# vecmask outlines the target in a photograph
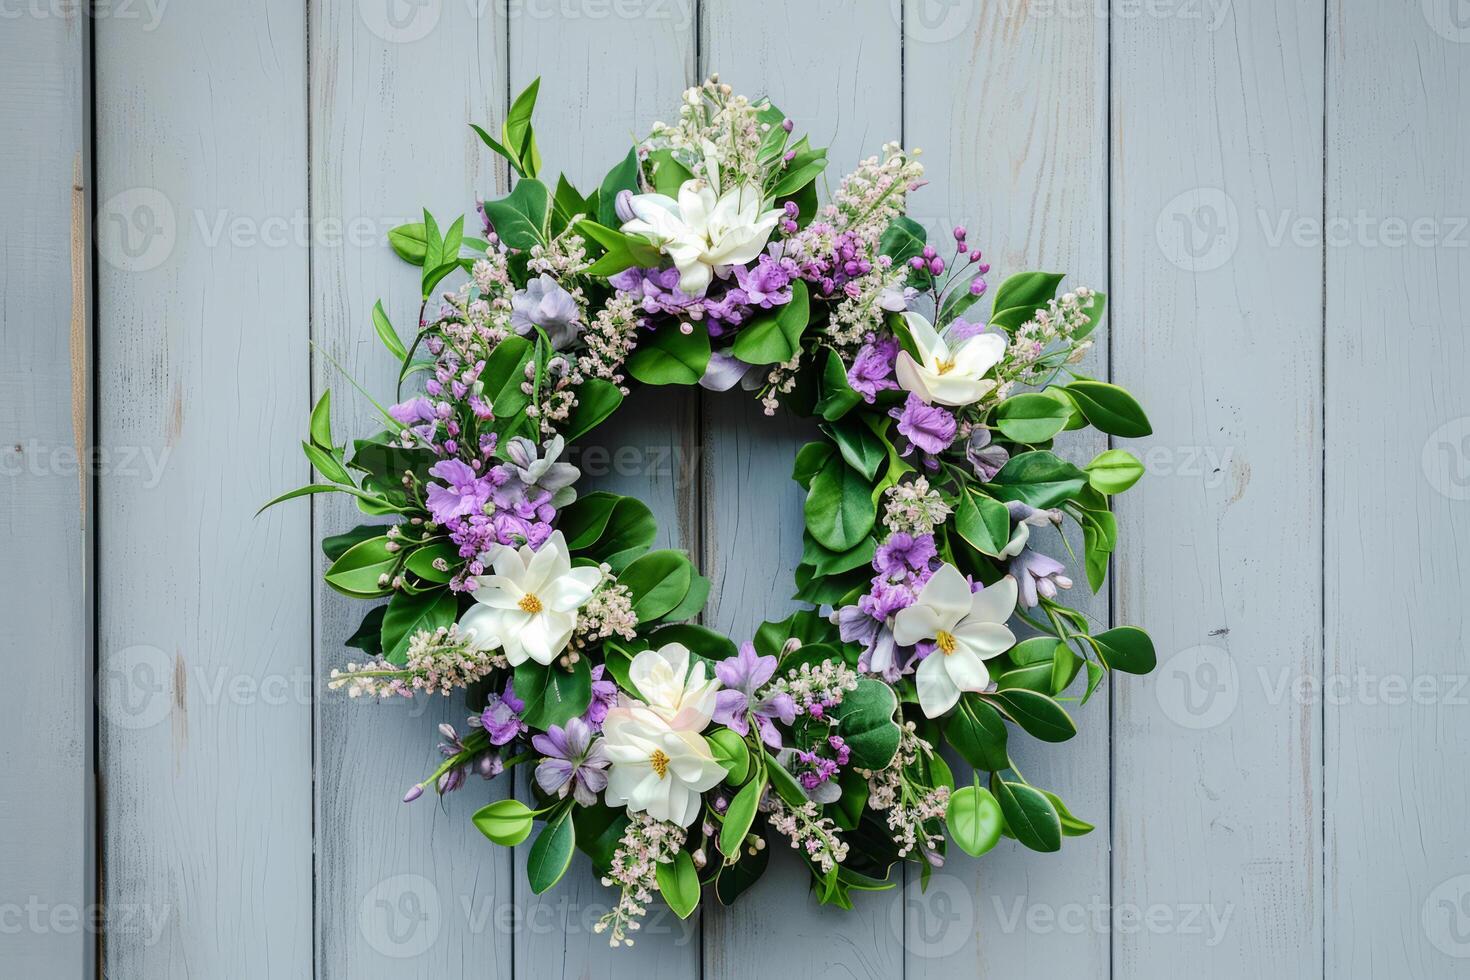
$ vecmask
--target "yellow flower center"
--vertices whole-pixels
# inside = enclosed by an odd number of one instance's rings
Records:
[[[539,597],[531,593],[527,593],[519,600],[518,605],[521,610],[529,614],[537,614],[542,612],[544,607]]]
[[[660,779],[665,779],[670,762],[670,758],[660,749],[655,749],[650,757],[650,764],[653,770]]]
[[[937,648],[946,655],[953,654],[957,647],[957,642],[954,636],[950,633],[941,629],[937,634],[936,639]]]
[[[955,369],[956,363],[955,359],[951,358],[949,359],[941,359],[936,364],[936,371],[939,375],[943,376]]]

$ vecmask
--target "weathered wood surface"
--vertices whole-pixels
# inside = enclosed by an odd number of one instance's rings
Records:
[[[1462,546],[1467,543],[1464,307],[1464,91],[1470,36],[1444,4],[1244,1],[1140,5],[1077,3],[611,0],[214,0],[95,20],[99,445],[136,452],[135,468],[98,474],[97,563],[102,899],[139,916],[134,933],[113,925],[102,955],[109,976],[1065,976],[1458,976],[1470,952],[1470,876],[1461,818],[1470,796],[1455,753],[1465,740]],[[711,904],[687,924],[658,912],[633,949],[611,956],[590,927],[610,899],[583,864],[546,897],[529,894],[521,854],[494,850],[467,823],[475,807],[509,788],[475,782],[443,804],[395,802],[434,763],[435,721],[464,724],[454,703],[368,707],[322,691],[356,611],[317,585],[319,538],[357,522],[352,507],[302,500],[252,520],[258,502],[307,476],[296,448],[312,398],[331,386],[338,434],[362,430],[370,416],[309,339],[377,393],[391,383],[367,314],[378,297],[404,333],[417,315],[415,280],[380,238],[425,205],[450,218],[509,185],[464,123],[497,122],[511,95],[540,73],[545,163],[587,187],[705,71],[776,101],[833,154],[831,181],[890,137],[924,148],[932,184],[915,198],[916,215],[938,233],[963,221],[1000,278],[1017,267],[1054,266],[1112,294],[1105,342],[1091,369],[1137,391],[1157,430],[1139,449],[1155,474],[1124,500],[1114,584],[1091,614],[1152,629],[1162,667],[1078,711],[1082,737],[1059,750],[1019,742],[1018,764],[1099,828],[1051,858],[1004,846],[980,862],[953,855],[929,891],[862,896],[853,915],[818,908],[788,861],[731,911]],[[790,461],[809,430],[730,394],[642,392],[602,441],[632,455],[581,454],[591,483],[647,499],[669,544],[697,553],[717,584],[704,621],[739,636],[786,610],[802,532]],[[74,283],[71,173],[86,103],[77,23],[8,20],[0,39],[0,77],[14,79],[0,115],[22,139],[0,143],[7,223],[3,320],[8,352],[0,419],[47,448],[86,442],[73,420]],[[13,650],[53,646],[67,655],[21,662],[23,684],[65,696],[28,697],[5,730],[52,753],[6,769],[1,816],[29,845],[5,856],[1,903],[56,889],[58,903],[85,901],[86,641],[85,600],[59,615],[50,597],[86,589],[84,496],[75,475],[10,476],[7,543],[29,562],[9,580],[15,617]],[[72,976],[86,943],[35,931],[22,935],[20,964]],[[1410,226],[1406,246],[1387,245],[1393,218]],[[51,780],[63,751],[77,779]],[[1352,230],[1364,211],[1376,239]]]
[[[1160,669],[1144,682],[1124,677],[1114,685],[1112,967],[1118,976],[1311,977],[1322,975],[1321,706],[1272,696],[1277,678],[1320,680],[1322,658],[1322,248],[1273,244],[1260,216],[1319,219],[1322,211],[1323,5],[1236,0],[1215,19],[1147,16],[1114,19],[1112,29],[1112,309],[1109,318],[1114,377],[1147,404],[1156,433],[1139,448],[1156,473],[1122,501],[1114,593],[1119,621],[1147,624],[1159,649]]]
[[[0,250],[0,471],[0,533],[9,559],[1,576],[11,704],[0,718],[0,969],[7,976],[81,976],[95,969],[95,891],[91,536],[94,530],[91,455],[91,259],[89,246],[91,186],[87,101],[90,26],[84,18],[55,16],[8,22],[0,33],[0,133],[0,207],[6,239]]]
[[[95,20],[97,178],[99,446],[132,447],[163,463],[155,477],[108,471],[99,477],[97,652],[105,681],[100,705],[102,897],[112,909],[147,909],[163,918],[158,936],[107,935],[102,968],[112,977],[309,977],[313,962],[312,526],[304,503],[252,518],[262,501],[308,477],[298,446],[310,396],[307,352],[309,251],[297,228],[307,215],[306,40],[304,7],[293,0],[215,0],[166,7],[161,17],[105,17]]]

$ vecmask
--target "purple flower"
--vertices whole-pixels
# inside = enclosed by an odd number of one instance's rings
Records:
[[[483,477],[479,477],[469,465],[457,459],[439,461],[429,471],[430,475],[446,482],[448,487],[435,483],[428,483],[426,503],[436,523],[447,523],[454,518],[483,512],[484,507],[490,498],[491,488],[490,481]]]
[[[894,532],[877,551],[873,564],[874,568],[884,575],[893,578],[906,576],[910,571],[918,571],[927,569],[929,562],[938,554],[933,535],[923,535],[916,537],[904,532]]]
[[[893,376],[898,347],[896,339],[890,337],[862,346],[847,374],[848,385],[870,404],[875,401],[877,393],[886,390],[895,390],[899,387]]]
[[[762,254],[754,268],[736,267],[734,271],[739,290],[743,294],[745,303],[751,306],[767,309],[789,303],[792,298],[791,283],[800,273],[794,260],[771,254]]]
[[[1066,567],[1054,559],[1027,547],[1009,563],[1008,570],[1018,581],[1020,603],[1030,609],[1038,604],[1038,595],[1047,598],[1055,598],[1058,589],[1071,589],[1073,581],[1065,575]]]
[[[570,346],[580,332],[579,309],[574,298],[549,275],[543,274],[527,283],[526,289],[516,291],[512,297],[512,309],[511,326],[521,335],[531,334],[537,326],[543,329],[553,347],[561,351]]]
[[[508,680],[503,693],[499,695],[490,694],[485,707],[478,718],[479,726],[485,730],[492,744],[499,746],[508,743],[527,730],[527,725],[519,718],[526,705],[515,694],[512,681]]]
[[[606,667],[600,664],[591,668],[591,701],[583,718],[592,728],[600,730],[609,710],[617,704],[618,692],[616,682],[604,678]]]
[[[961,318],[956,318],[945,330],[945,336],[950,345],[957,345],[966,340],[984,333],[987,329],[987,325],[983,323],[973,323]]]
[[[1009,453],[1004,447],[992,444],[992,436],[989,429],[977,426],[971,432],[966,445],[966,456],[978,478],[983,482],[991,482],[1009,460]]]
[[[419,396],[406,401],[389,407],[388,414],[397,421],[406,426],[410,426],[419,422],[433,421],[437,418],[434,405],[427,397]]]
[[[743,736],[749,733],[749,717],[753,714],[762,742],[778,750],[782,745],[782,736],[775,726],[774,719],[790,726],[795,720],[796,706],[790,695],[782,693],[757,701],[757,693],[772,677],[779,663],[775,656],[758,657],[752,643],[741,644],[737,657],[724,659],[715,665],[715,674],[725,687],[718,692],[714,719]]]
[[[953,441],[957,428],[955,416],[945,409],[927,404],[915,394],[910,393],[902,409],[892,409],[889,414],[898,420],[898,431],[908,439],[913,446],[930,455],[942,452]]]
[[[536,782],[544,792],[564,798],[570,791],[579,805],[592,807],[597,801],[597,795],[607,786],[609,761],[600,738],[594,744],[592,728],[580,718],[571,718],[564,728],[552,725],[547,731],[532,738],[532,746],[544,756],[535,771]]]

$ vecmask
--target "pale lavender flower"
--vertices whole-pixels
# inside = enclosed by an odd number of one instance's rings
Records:
[[[757,729],[763,742],[774,749],[782,747],[782,736],[775,726],[775,719],[789,725],[795,721],[796,706],[789,694],[778,693],[757,701],[759,689],[769,682],[779,663],[775,656],[758,657],[752,643],[741,644],[737,657],[724,659],[715,665],[715,672],[724,688],[718,692],[714,720],[743,736],[749,733],[749,717],[753,715]]]
[[[609,679],[604,679],[606,668],[600,664],[591,668],[591,700],[583,718],[592,728],[599,730],[610,708],[616,706],[618,698],[618,691],[616,683]]]
[[[563,350],[570,346],[582,328],[579,309],[574,298],[549,275],[544,274],[530,281],[525,289],[513,293],[511,324],[518,334],[526,335],[534,333],[534,328],[539,327],[546,332],[548,339],[554,348]]]
[[[902,409],[896,408],[890,410],[890,416],[898,420],[897,430],[907,438],[913,446],[930,455],[940,453],[950,445],[956,433],[957,423],[954,415],[945,409],[927,404],[915,394],[910,393]],[[910,450],[905,450],[904,455],[908,455]]]
[[[897,390],[899,386],[894,379],[894,363],[899,348],[896,339],[889,337],[863,346],[856,356],[847,376],[849,386],[858,393],[870,404],[874,402],[878,392],[886,390]]]
[[[1002,446],[993,444],[992,435],[989,429],[978,426],[971,431],[966,447],[966,456],[978,478],[983,482],[990,482],[1009,460],[1009,452]]]
[[[545,733],[534,736],[531,741],[534,748],[544,756],[535,771],[536,782],[544,792],[564,798],[570,791],[579,805],[592,807],[607,784],[609,761],[601,739],[594,740],[593,729],[581,718],[571,718],[564,727],[550,726]]]
[[[1066,567],[1054,559],[1027,547],[1009,563],[1008,570],[1018,581],[1020,603],[1029,608],[1039,605],[1038,595],[1050,599],[1056,596],[1058,589],[1071,589],[1073,581],[1065,575]]]
[[[494,745],[505,745],[527,730],[527,725],[520,719],[520,713],[526,708],[524,702],[515,695],[512,681],[508,680],[505,689],[500,695],[490,694],[485,707],[478,717],[478,726],[484,729]]]
[[[894,532],[877,550],[872,566],[883,575],[894,578],[906,576],[908,572],[926,569],[929,563],[936,555],[937,551],[933,535],[912,535],[905,532]]]
[[[429,475],[446,482],[448,486],[430,482],[427,486],[426,504],[436,522],[443,524],[457,517],[482,513],[491,493],[491,481],[477,475],[472,467],[457,458],[439,461],[429,471]]]

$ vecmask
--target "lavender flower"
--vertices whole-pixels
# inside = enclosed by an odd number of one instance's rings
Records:
[[[472,467],[457,458],[437,462],[429,471],[429,475],[445,481],[448,486],[430,482],[427,487],[426,504],[436,522],[446,523],[455,518],[482,512],[491,495],[491,486],[489,481],[477,475]]]
[[[507,744],[529,729],[519,716],[526,706],[515,694],[512,681],[507,680],[506,687],[500,695],[490,694],[485,707],[474,722],[485,730],[492,744],[499,746]]]
[[[1019,555],[1010,561],[1007,571],[1017,579],[1021,604],[1029,608],[1039,605],[1038,595],[1050,599],[1056,596],[1058,589],[1071,589],[1073,581],[1065,575],[1066,567],[1055,559],[1026,547]]]
[[[511,326],[521,335],[531,334],[537,326],[545,331],[554,349],[563,350],[569,347],[581,331],[580,312],[574,297],[549,275],[544,274],[530,281],[525,289],[516,291],[512,297]]]
[[[892,409],[889,414],[898,420],[898,431],[908,439],[913,446],[930,455],[939,453],[948,447],[953,440],[957,429],[957,423],[953,414],[943,408],[927,404],[915,394],[910,393],[902,409]],[[910,450],[906,449],[903,455],[909,455]]]
[[[572,485],[581,476],[578,468],[570,463],[558,461],[565,448],[565,439],[560,435],[556,435],[544,446],[544,455],[538,456],[539,449],[533,441],[524,437],[513,438],[507,445],[506,452],[522,485],[528,490],[537,489],[549,492],[554,495]]]
[[[897,340],[889,337],[865,345],[860,349],[849,370],[847,378],[849,386],[861,395],[867,403],[873,404],[879,391],[897,390],[899,386],[894,379],[894,365],[898,350]]]
[[[874,569],[891,578],[904,577],[911,571],[927,570],[931,560],[938,555],[933,535],[913,535],[903,532],[894,532],[877,551],[873,563]]]
[[[604,678],[606,668],[601,663],[591,668],[591,700],[588,708],[583,717],[587,724],[599,731],[609,709],[617,705],[618,691],[615,681]]]
[[[1009,452],[1002,446],[993,444],[991,430],[978,426],[971,431],[966,446],[966,457],[979,480],[983,482],[991,482],[1009,460]]]
[[[752,643],[741,644],[738,656],[720,661],[715,667],[715,673],[724,687],[717,695],[716,709],[713,718],[743,736],[748,734],[750,727],[749,718],[753,716],[762,742],[778,750],[782,745],[782,736],[775,726],[775,719],[789,725],[795,721],[796,705],[789,694],[777,693],[757,701],[757,691],[771,679],[778,665],[776,656],[758,657]]]
[[[594,740],[592,728],[580,718],[571,718],[564,727],[550,726],[545,733],[532,737],[532,746],[544,756],[535,771],[536,782],[544,792],[564,798],[570,791],[576,802],[583,806],[593,806],[597,801],[597,797],[607,785],[609,761],[601,739]]]
[[[771,252],[760,256],[757,265],[748,269],[739,265],[733,271],[746,305],[767,309],[787,304],[792,300],[791,282],[799,276],[799,270],[794,260],[779,256],[779,246],[772,246]]]

